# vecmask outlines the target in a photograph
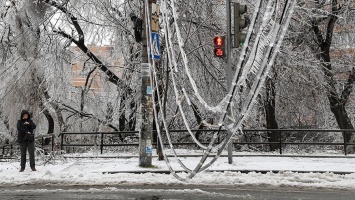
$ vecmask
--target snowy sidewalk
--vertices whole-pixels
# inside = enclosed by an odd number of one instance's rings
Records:
[[[262,172],[273,171],[316,172],[329,172],[349,174],[350,173],[355,173],[355,156],[351,155],[350,156],[329,154],[301,156],[299,155],[285,155],[251,154],[235,153],[233,159],[233,163],[229,165],[227,155],[225,152],[213,165],[205,171],[257,171]],[[169,171],[169,170],[165,161],[158,161],[157,156],[153,154],[152,164],[154,168],[142,168],[138,166],[138,158],[137,154],[125,153],[117,155],[109,154],[103,155],[97,154],[94,156],[89,154],[76,156],[74,155],[66,155],[67,159],[75,158],[81,164],[77,164],[83,167],[93,165],[94,167],[84,170],[95,172],[117,172],[126,173],[147,172],[156,172]],[[179,158],[189,169],[194,169],[200,160],[202,155],[195,152],[178,152]],[[184,171],[173,156],[174,155],[169,155],[169,160],[173,169],[177,171]],[[205,164],[212,160],[213,156],[212,155],[206,160]],[[98,159],[103,161],[101,163],[97,163]],[[91,164],[84,164],[87,162],[91,162]],[[110,163],[114,160],[118,162]]]
[[[312,157],[308,158],[298,157],[271,157],[263,156],[241,157],[237,156],[233,158],[233,164],[228,164],[228,157],[221,157],[207,170],[198,174],[191,180],[184,182],[178,180],[170,174],[150,173],[139,173],[146,172],[169,171],[165,161],[159,161],[154,157],[152,163],[154,168],[142,168],[138,166],[138,157],[126,158],[104,158],[100,157],[94,158],[68,158],[66,162],[58,164],[37,165],[37,172],[32,172],[27,168],[25,172],[19,174],[19,162],[0,162],[0,186],[28,184],[50,184],[73,185],[101,185],[134,184],[208,184],[223,185],[227,184],[242,185],[264,185],[279,186],[284,185],[288,186],[311,187],[337,188],[346,189],[355,189],[355,157],[327,158],[316,158]],[[180,160],[190,169],[194,169],[200,159],[195,157],[184,157]],[[176,171],[181,171],[182,169],[176,160],[171,158],[171,165]],[[297,173],[293,171],[315,171],[315,173]],[[352,174],[340,175],[331,172],[345,172]],[[182,172],[177,174],[182,177],[186,177],[186,173]],[[257,172],[242,173],[237,171],[255,171]],[[117,172],[113,174],[107,174],[104,172]],[[316,173],[318,172],[329,172],[331,173]],[[274,174],[270,171],[278,171]],[[257,173],[261,171],[266,173]]]
[[[233,158],[233,163],[229,165],[227,157],[222,157],[205,171],[250,171],[265,172],[272,171],[277,172],[281,171],[304,172],[330,172],[344,174],[355,173],[355,158],[337,158],[291,157],[268,157],[264,156],[260,157],[255,156],[251,157],[242,157],[238,156]],[[170,172],[165,161],[159,161],[154,157],[152,162],[153,166],[152,168],[143,168],[138,166],[138,158],[135,157],[131,158],[99,158],[90,158],[80,159],[72,166],[67,169],[70,170],[72,168],[79,169],[83,171],[92,172],[132,173],[149,172]],[[179,158],[185,165],[191,169],[194,169],[200,159],[199,157],[184,157]],[[172,162],[171,164],[174,170],[180,172],[185,170],[176,162]],[[170,160],[175,160],[171,156]],[[209,157],[207,161],[212,160]]]

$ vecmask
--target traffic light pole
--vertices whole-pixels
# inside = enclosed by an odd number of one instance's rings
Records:
[[[231,2],[230,0],[226,0],[226,6],[227,26],[227,46],[226,50],[227,58],[227,67],[226,71],[227,85],[227,90],[228,92],[231,88],[232,84],[232,75],[231,56],[232,43],[231,26]],[[232,164],[233,162],[233,151],[232,153],[233,147],[233,143],[231,139],[228,145],[228,160],[229,164]]]
[[[149,28],[145,19],[145,15],[150,15],[150,13],[146,13],[145,5],[143,8],[143,18],[142,16],[143,21],[142,44],[141,70],[141,104],[140,108],[141,110],[141,126],[139,134],[139,166],[144,167],[152,167],[152,143],[153,121],[153,111],[152,90],[150,76],[150,70],[148,54],[148,44],[150,44],[147,39],[147,33],[149,33],[148,28]],[[144,0],[149,2],[149,10],[151,10],[151,0]]]

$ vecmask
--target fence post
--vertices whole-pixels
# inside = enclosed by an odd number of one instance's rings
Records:
[[[282,131],[279,131],[279,149],[281,155],[282,153]]]
[[[101,147],[100,145],[101,150],[101,154],[103,154],[103,135],[105,134],[101,133]]]
[[[64,137],[64,133],[61,133],[61,155],[63,150],[64,150],[63,147]]]
[[[55,140],[54,134],[52,134],[52,151],[54,151],[54,138]]]
[[[346,134],[348,133],[344,132],[343,132],[344,146],[344,154],[347,155],[347,151],[346,146],[347,148],[346,139]]]

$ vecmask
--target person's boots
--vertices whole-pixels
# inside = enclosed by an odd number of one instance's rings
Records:
[[[25,168],[21,168],[19,172],[24,172]]]
[[[35,166],[31,166],[32,171],[36,171],[36,170]]]

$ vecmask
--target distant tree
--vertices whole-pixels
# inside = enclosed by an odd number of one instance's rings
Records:
[[[346,82],[342,84],[336,78],[337,73],[336,68],[337,65],[344,65],[344,61],[340,62],[332,62],[332,52],[335,52],[334,45],[334,33],[343,26],[348,26],[344,22],[339,20],[340,15],[341,16],[347,17],[344,11],[354,12],[349,10],[355,4],[346,1],[331,0],[333,1],[315,1],[316,8],[325,10],[317,16],[317,14],[309,18],[310,29],[313,31],[316,47],[314,48],[316,57],[319,59],[324,75],[326,94],[330,105],[330,109],[334,116],[340,129],[354,129],[346,108],[354,85],[355,77],[355,68],[351,67],[348,72]],[[348,142],[352,139],[352,134],[344,132],[343,135],[344,139]],[[342,85],[342,87],[338,86]]]

